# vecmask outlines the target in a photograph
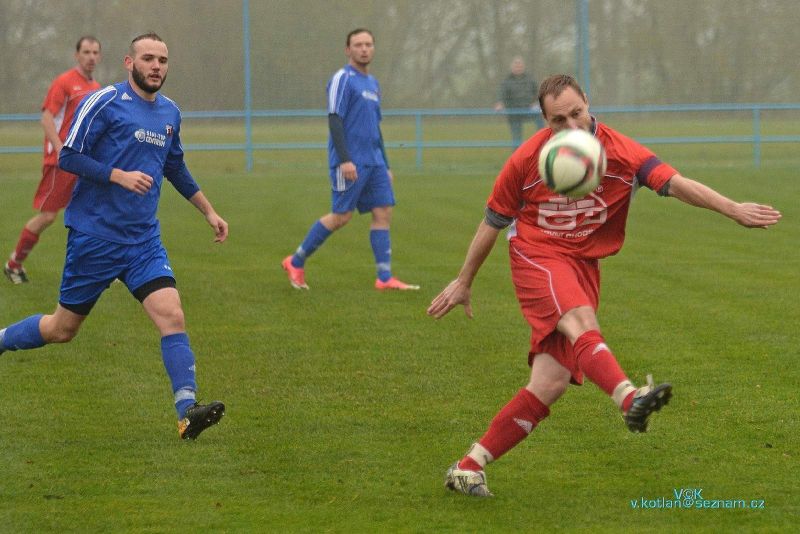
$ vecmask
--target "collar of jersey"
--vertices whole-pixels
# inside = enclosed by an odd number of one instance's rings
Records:
[[[125,87],[125,92],[129,94],[132,98],[140,102],[145,104],[152,105],[156,104],[159,98],[160,93],[156,93],[156,99],[152,102],[144,99],[133,89],[129,79],[124,81]]]
[[[347,70],[354,73],[359,76],[365,77],[369,77],[369,74],[365,74],[360,71],[348,63],[348,64],[345,65],[345,70]]]

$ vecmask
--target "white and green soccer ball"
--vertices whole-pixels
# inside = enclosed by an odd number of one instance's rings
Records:
[[[606,169],[606,156],[603,147],[595,137],[586,131],[578,129],[571,129],[560,132],[551,138],[542,148],[539,155],[539,173],[548,188],[556,193],[573,198],[582,198],[598,187]]]

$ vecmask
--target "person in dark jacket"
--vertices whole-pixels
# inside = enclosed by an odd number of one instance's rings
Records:
[[[494,107],[497,112],[506,110],[509,127],[511,132],[513,148],[515,149],[523,142],[523,123],[534,119],[538,130],[545,126],[537,102],[538,89],[536,81],[526,72],[524,60],[518,56],[511,61],[511,71],[501,84],[498,91],[498,100]]]

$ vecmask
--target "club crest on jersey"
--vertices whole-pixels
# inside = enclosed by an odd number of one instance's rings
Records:
[[[168,137],[173,135],[173,127],[171,124],[167,124],[166,127],[166,134]]]
[[[139,142],[145,142],[160,147],[164,147],[166,143],[166,135],[158,133],[143,129],[139,129],[134,133],[135,139]]]

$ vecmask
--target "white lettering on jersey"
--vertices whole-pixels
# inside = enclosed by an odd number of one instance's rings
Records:
[[[363,90],[361,94],[363,98],[377,102],[379,101],[379,96],[375,92],[367,90]]]
[[[134,135],[138,142],[146,142],[160,147],[164,147],[166,143],[166,136],[163,134],[161,134],[147,130],[142,129],[138,129]]]
[[[584,237],[594,232],[596,226],[605,223],[607,219],[607,206],[597,195],[591,195],[586,198],[575,200],[562,196],[550,198],[547,202],[540,202],[538,212],[538,226],[543,229],[546,234],[556,237],[573,238]],[[577,228],[591,226],[590,228],[579,229]]]

